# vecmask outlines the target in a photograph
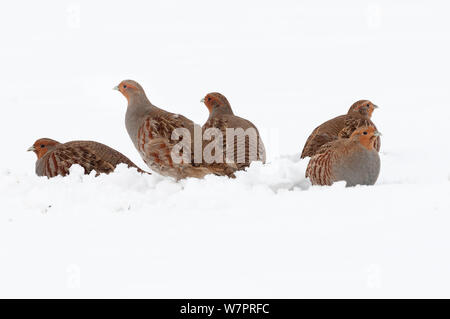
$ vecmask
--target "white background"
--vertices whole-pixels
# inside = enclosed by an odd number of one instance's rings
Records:
[[[449,297],[449,271],[450,157],[448,131],[450,116],[450,39],[449,3],[443,1],[50,1],[9,1],[0,6],[0,85],[2,150],[0,160],[2,209],[0,215],[0,295],[4,297],[422,297]],[[207,108],[198,101],[207,93],[215,90],[227,96],[236,114],[251,120],[262,131],[269,158],[267,165],[255,165],[232,181],[218,177],[178,182],[156,176],[143,177],[124,168],[111,176],[85,177],[76,169],[70,177],[48,180],[34,176],[35,155],[24,152],[38,138],[49,137],[63,142],[84,139],[100,141],[119,150],[145,169],[124,128],[125,98],[111,88],[126,78],[140,82],[155,105],[184,115],[201,124],[207,119]],[[358,99],[369,99],[380,107],[372,117],[382,134],[382,170],[376,186],[346,189],[341,185],[311,188],[304,176],[307,160],[299,161],[299,154],[309,133],[320,123],[346,111]]]

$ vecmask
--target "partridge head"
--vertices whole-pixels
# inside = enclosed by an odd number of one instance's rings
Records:
[[[347,114],[352,115],[357,114],[366,118],[370,119],[374,110],[379,107],[371,102],[372,101],[366,100],[360,100],[356,102],[350,107],[350,108]]]
[[[368,150],[372,150],[374,149],[374,145],[377,138],[378,137],[382,135],[374,126],[369,126],[365,127],[361,127],[355,130],[352,134],[350,138],[351,140],[356,141],[357,141]]]
[[[62,144],[54,140],[47,138],[41,138],[36,141],[31,147],[26,150],[29,151],[33,151],[36,155],[38,160],[42,158],[47,152],[53,150],[56,146]]]
[[[208,94],[200,101],[205,104],[209,111],[210,116],[215,116],[221,114],[229,114],[233,115],[233,110],[232,112],[231,106],[226,97],[221,94],[216,92],[213,92]]]
[[[133,105],[135,103],[144,102],[148,102],[148,99],[146,95],[144,90],[140,84],[133,80],[123,80],[121,83],[113,88],[114,90],[118,90],[126,98],[129,103],[129,105]]]

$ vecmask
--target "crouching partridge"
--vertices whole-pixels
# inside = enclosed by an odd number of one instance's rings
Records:
[[[354,103],[347,112],[347,114],[339,116],[325,122],[314,129],[314,130],[308,138],[302,151],[301,158],[312,157],[319,150],[322,145],[335,140],[340,137],[345,138],[349,138],[356,129],[363,126],[375,126],[371,120],[371,117],[374,109],[378,107],[368,100],[361,100]],[[379,137],[377,137],[374,143],[374,147],[379,152],[381,143]]]
[[[49,178],[59,175],[64,176],[68,174],[70,167],[74,164],[78,164],[84,168],[85,174],[89,174],[94,170],[97,174],[104,173],[108,174],[114,170],[118,164],[123,163],[135,168],[140,172],[145,173],[134,164],[134,163],[121,153],[103,144],[92,141],[76,141],[68,142],[63,144],[48,138],[43,138],[38,140],[27,150],[34,152],[37,156],[35,171],[38,176],[46,176]]]
[[[337,181],[346,181],[346,186],[365,185],[374,185],[379,175],[380,167],[380,157],[374,146],[377,138],[381,135],[374,126],[365,126],[355,130],[349,138],[341,138],[323,145],[309,161],[306,172],[306,177],[309,177],[312,185],[331,185]]]
[[[178,180],[189,177],[201,178],[208,174],[226,175],[218,169],[205,166],[202,160],[202,148],[201,127],[182,115],[169,112],[157,107],[150,102],[140,84],[132,80],[123,80],[115,89],[121,92],[126,98],[128,103],[125,120],[126,128],[133,143],[146,164],[153,170],[161,175],[174,177]],[[187,132],[190,136],[182,135]]]
[[[248,120],[235,115],[232,110],[231,106],[226,97],[219,93],[215,92],[206,95],[201,101],[205,104],[209,111],[209,118],[203,126],[204,138],[208,129],[218,129],[221,134],[221,142],[220,149],[224,152],[220,162],[212,164],[216,166],[226,167],[230,170],[242,170],[249,166],[252,161],[261,161],[265,163],[266,157],[266,153],[264,145],[257,128],[253,123]],[[227,145],[227,138],[234,138]]]

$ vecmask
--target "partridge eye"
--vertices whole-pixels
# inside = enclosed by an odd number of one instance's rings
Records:
[[[369,134],[365,131],[365,132],[362,133],[365,135]]]
[[[123,88],[127,88],[127,86],[125,85],[123,85]]]
[[[44,145],[40,145],[41,148],[44,148],[46,146]]]
[[[365,106],[369,107],[371,105],[368,104]]]
[[[208,97],[208,101],[211,101],[211,99],[212,98]]]

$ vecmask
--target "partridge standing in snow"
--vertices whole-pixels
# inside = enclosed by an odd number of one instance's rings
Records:
[[[222,163],[215,163],[214,165],[226,167],[230,170],[242,170],[249,166],[252,161],[261,161],[265,164],[266,156],[265,148],[256,126],[251,122],[234,114],[228,101],[222,94],[216,92],[207,94],[201,101],[207,106],[210,116],[202,128],[203,132],[209,129],[216,129],[220,130],[222,138],[222,146],[219,148],[224,151]],[[227,130],[232,133],[234,129],[235,135],[241,134],[240,138],[237,136],[234,137],[234,141],[230,141],[227,149]],[[248,132],[248,136],[244,136],[242,132]]]
[[[182,115],[171,113],[157,107],[150,102],[140,84],[132,80],[123,80],[115,89],[119,91],[127,98],[128,102],[125,121],[127,131],[136,148],[147,165],[153,170],[164,176],[170,176],[179,179],[190,177],[203,178],[206,174],[215,173],[213,174],[223,175],[222,173],[202,164],[201,143],[201,127]],[[185,141],[185,136],[179,136],[180,140],[172,136],[175,130],[183,135],[183,131],[178,129],[183,129],[190,134],[190,138]],[[197,148],[195,145],[196,134],[200,134],[200,157],[195,154]],[[176,154],[176,159],[171,155]],[[183,149],[183,145],[188,147]]]
[[[330,185],[337,181],[346,181],[346,186],[365,185],[374,185],[379,175],[380,167],[380,157],[374,146],[377,138],[381,135],[374,126],[365,126],[355,130],[349,138],[341,138],[323,145],[309,161],[306,172],[306,177],[309,177],[313,185]]]
[[[321,146],[340,137],[345,138],[349,138],[354,130],[362,126],[375,126],[370,119],[374,110],[374,109],[378,107],[368,100],[361,100],[354,103],[350,108],[347,114],[339,116],[325,122],[316,128],[314,130],[308,138],[302,151],[301,158],[312,157]],[[378,136],[375,141],[375,149],[379,152],[381,143]]]
[[[42,176],[53,177],[59,175],[64,176],[69,174],[69,168],[74,164],[78,164],[84,168],[85,174],[89,174],[92,170],[96,171],[97,175],[101,173],[109,173],[113,171],[118,164],[124,163],[131,167],[137,168],[139,172],[144,173],[138,167],[125,156],[119,152],[103,144],[92,141],[73,141],[62,144],[54,140],[46,138],[43,138],[38,140],[27,150],[35,152],[37,156],[36,167],[35,171],[38,176]]]

